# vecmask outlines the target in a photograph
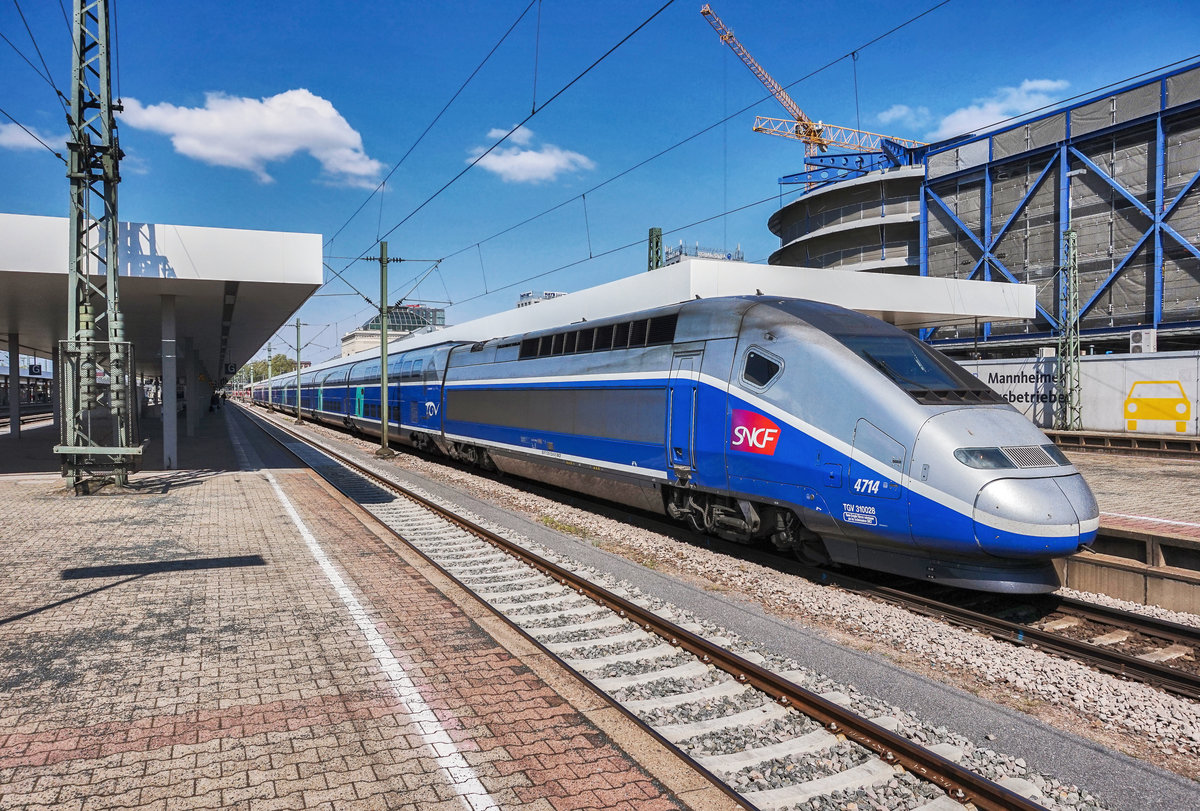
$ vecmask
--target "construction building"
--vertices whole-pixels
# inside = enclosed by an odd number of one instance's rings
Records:
[[[905,150],[863,155],[809,154],[807,172],[780,180],[811,185],[806,193],[771,216],[768,227],[781,239],[770,263],[1033,284],[1037,291],[1037,316],[1018,322],[945,325],[922,335],[946,351],[994,356],[1032,355],[1074,326],[1086,353],[1200,348],[1200,118],[1200,66],[1193,64],[988,132]],[[1077,268],[1076,307],[1063,269],[1073,262]],[[1064,235],[1074,231],[1073,255]]]

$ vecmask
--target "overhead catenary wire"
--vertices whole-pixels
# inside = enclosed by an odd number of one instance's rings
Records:
[[[37,67],[20,49],[17,45],[10,40],[7,36],[0,32],[0,37],[37,75],[53,89],[61,101],[62,95],[50,76]]]
[[[44,147],[65,164],[69,164],[64,156],[56,151],[31,130],[2,108],[0,108],[0,114],[6,117],[38,143]]]
[[[450,187],[539,113],[559,98],[644,28],[676,1],[668,0],[664,4],[558,90],[544,102],[533,109],[529,114],[486,149],[482,151],[462,170],[431,194],[359,255],[360,260],[381,241],[396,231]]]
[[[65,111],[67,110],[66,98],[59,89],[53,80],[52,75],[31,28],[30,27],[18,0],[13,0],[13,3],[16,8],[36,53],[45,71],[44,77],[54,90]]]
[[[441,118],[453,103],[511,34],[537,0],[531,0],[487,54],[434,117],[414,142],[371,193],[355,211],[334,233],[325,243],[326,248],[331,246],[333,242],[383,187]],[[382,238],[377,236],[377,242]]]
[[[596,191],[687,144],[758,105],[773,98],[770,94],[751,103],[650,156],[588,189],[579,195],[575,195],[543,211],[462,248],[446,255],[445,259],[450,259],[474,247],[481,252],[481,245],[539,219],[557,210],[566,206],[585,195]],[[672,4],[674,0],[669,0],[637,27],[564,86],[540,106],[535,106],[529,115],[478,156],[464,169],[430,196],[387,232],[377,238],[376,243],[393,233],[478,163],[484,157],[494,150],[534,116],[560,96],[599,64],[618,48],[647,25]],[[897,32],[950,2],[949,0],[942,1],[872,39],[854,50],[861,50]],[[535,275],[509,285],[488,291],[485,277],[485,295],[536,279],[549,274],[578,265],[583,261],[589,261],[593,258],[600,258],[614,252],[641,244],[645,240],[639,240],[619,248],[611,250],[585,260],[571,263],[544,273]],[[844,55],[833,60],[790,83],[789,87],[811,78],[838,63],[855,51],[851,51]],[[740,207],[680,228],[690,227],[745,209]],[[350,259],[343,271],[349,268],[351,264],[366,255],[373,245],[356,257]],[[336,276],[349,284],[340,271],[329,268]],[[456,302],[460,304],[481,297],[475,296]],[[522,17],[527,13],[533,2],[522,11]],[[447,291],[447,299],[452,298]],[[442,275],[439,269],[439,278]]]
[[[655,153],[582,192],[562,201],[555,205],[462,248],[447,254],[447,259],[452,258],[479,244],[486,243],[548,215],[568,205],[586,194],[591,194],[684,146],[765,102],[775,98],[769,94],[750,103]],[[916,22],[953,0],[941,1],[841,56],[830,61],[788,84],[785,88],[790,88],[831,68],[843,60]]]
[[[594,259],[599,259],[626,250],[645,245],[647,239],[643,237],[636,240],[563,264],[551,269],[527,276],[496,288],[459,300],[456,304],[462,304],[477,300],[493,293],[519,286],[538,279],[581,265]],[[769,196],[743,205],[684,224],[663,230],[664,236],[682,231],[776,200],[775,193]],[[803,188],[789,192],[789,195],[797,195],[803,192]]]

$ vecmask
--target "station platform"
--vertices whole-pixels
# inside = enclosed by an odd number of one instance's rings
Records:
[[[1102,529],[1168,536],[1200,541],[1200,461],[1158,457],[1151,455],[1125,455],[1096,451],[1063,450],[1084,476],[1096,496],[1100,507]]]
[[[18,440],[0,435],[0,576],[0,794],[5,808],[210,808],[579,809],[731,808],[731,801],[691,770],[681,769],[666,749],[416,555],[392,547],[366,516],[337,502],[328,486],[268,441],[234,407],[203,415],[186,458],[204,460],[194,469],[136,473],[128,489],[105,488],[88,498],[69,494],[48,451],[55,438],[51,427],[24,430]]]

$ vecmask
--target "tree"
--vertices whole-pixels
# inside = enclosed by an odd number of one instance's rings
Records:
[[[280,353],[273,356],[269,368],[267,360],[256,360],[244,366],[238,371],[237,379],[248,384],[252,371],[254,382],[266,379],[268,375],[268,368],[273,375],[277,376],[291,372],[294,373],[296,368],[296,360]]]

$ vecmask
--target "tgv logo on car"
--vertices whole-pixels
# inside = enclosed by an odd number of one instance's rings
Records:
[[[732,416],[732,424],[731,447],[735,449],[755,453],[770,455],[774,454],[780,431],[778,425],[764,415],[754,412],[735,409]]]

